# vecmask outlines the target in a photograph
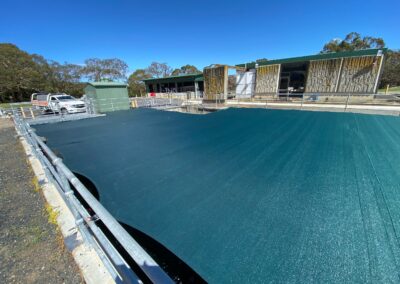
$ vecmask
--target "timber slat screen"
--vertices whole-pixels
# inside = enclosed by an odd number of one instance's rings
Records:
[[[306,86],[306,92],[330,92],[332,93],[336,91],[337,87],[339,73],[341,62],[342,64],[342,59],[334,59],[330,60],[325,60],[311,61],[309,67]]]
[[[366,57],[344,58],[343,68],[341,74],[338,92],[374,93],[375,82],[377,78],[382,57],[375,57],[370,56]]]
[[[278,83],[280,68],[280,64],[277,64],[273,65],[261,66],[257,68],[256,79],[256,93],[259,94],[267,94],[276,93],[278,89]]]
[[[217,67],[205,68],[203,73],[204,77],[204,100],[210,100],[225,99],[226,93],[227,95],[227,90],[228,66],[219,66]]]
[[[373,93],[380,66],[381,57],[365,56],[363,57],[358,57],[338,59],[328,60],[311,61],[309,69],[306,90],[308,92],[332,92],[345,93],[349,92],[356,93]]]
[[[289,64],[309,64],[302,71],[305,76],[305,81],[302,87],[305,93],[344,93],[371,94],[375,93],[377,87],[380,74],[382,70],[383,55],[368,55],[364,56],[343,57],[328,59],[321,59],[279,63],[256,66],[256,81],[255,94],[262,95],[274,94],[287,88],[280,86],[282,82],[283,74],[290,72],[296,74],[301,70],[289,70],[285,71],[285,68],[294,68]],[[288,79],[289,83],[288,87],[292,87],[296,88],[292,75],[289,75]]]

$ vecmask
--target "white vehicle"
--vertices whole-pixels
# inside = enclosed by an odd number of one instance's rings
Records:
[[[40,109],[44,112],[50,111],[56,113],[64,113],[62,114],[70,113],[68,114],[86,112],[86,106],[84,102],[64,93],[52,94],[34,93],[31,97],[31,101],[32,105],[39,109]]]

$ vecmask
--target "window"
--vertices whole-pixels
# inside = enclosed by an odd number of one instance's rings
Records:
[[[62,95],[64,96],[60,96],[56,99],[61,100],[73,100],[75,99],[71,96],[67,95]]]

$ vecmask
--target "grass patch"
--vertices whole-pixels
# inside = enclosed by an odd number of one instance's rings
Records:
[[[48,222],[52,224],[57,225],[57,217],[59,216],[59,212],[58,212],[55,210],[53,208],[50,204],[46,203],[45,208],[48,215]]]
[[[391,92],[400,92],[400,86],[395,86],[397,87],[390,87],[388,91]],[[382,93],[383,91],[383,93],[386,92],[386,88],[382,88],[382,89],[377,90]]]
[[[31,244],[36,244],[43,240],[44,239],[46,235],[46,231],[39,227],[40,226],[35,226],[30,228],[29,229],[29,233],[32,238],[31,240]]]
[[[25,249],[33,246],[45,240],[48,235],[48,232],[38,224],[30,224],[26,226],[12,227],[9,232],[13,239],[18,240],[18,246],[14,249],[15,255],[21,251]]]
[[[49,223],[54,225],[56,230],[56,238],[55,240],[57,244],[61,250],[60,252],[65,250],[65,246],[64,237],[61,232],[60,228],[59,228],[57,223],[57,219],[59,215],[59,212],[53,209],[53,208],[50,204],[46,203],[45,207],[48,217],[48,221]]]
[[[36,176],[35,175],[32,179],[32,183],[34,187],[34,191],[37,192],[39,192],[41,188],[39,184],[38,180]]]
[[[32,106],[30,103],[18,103],[14,104],[6,103],[0,103],[0,108],[6,109],[17,108],[24,107],[24,108],[28,107],[28,108]]]

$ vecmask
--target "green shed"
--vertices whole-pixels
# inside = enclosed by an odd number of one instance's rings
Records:
[[[86,95],[88,99],[92,100],[96,112],[102,113],[107,112],[121,110],[126,110],[130,108],[130,102],[128,94],[127,84],[123,83],[115,82],[89,82],[84,90]]]

